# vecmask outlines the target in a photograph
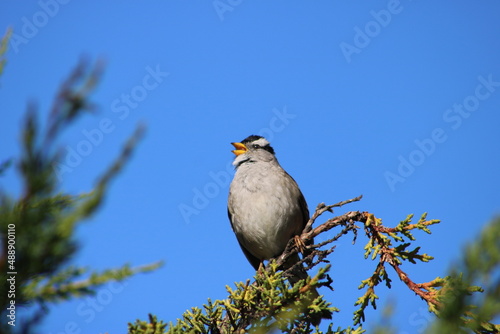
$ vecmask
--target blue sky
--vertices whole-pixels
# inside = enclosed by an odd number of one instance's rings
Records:
[[[474,239],[486,222],[499,213],[500,74],[499,3],[495,1],[351,1],[270,1],[181,1],[117,2],[43,0],[19,3],[11,0],[2,2],[0,27],[15,29],[0,90],[2,158],[19,154],[19,130],[28,101],[35,101],[44,118],[61,83],[82,56],[106,60],[106,71],[93,98],[98,112],[84,117],[64,134],[61,144],[68,153],[62,160],[61,189],[75,194],[88,191],[139,122],[147,124],[147,133],[131,162],[112,186],[100,212],[77,230],[81,248],[73,263],[98,269],[117,267],[125,263],[139,265],[164,260],[166,265],[154,273],[137,276],[122,284],[111,284],[102,288],[95,299],[81,299],[55,306],[41,328],[43,333],[125,333],[127,323],[151,313],[166,321],[174,321],[187,309],[226,296],[225,287],[255,274],[240,250],[227,219],[226,206],[232,156],[230,143],[258,133],[269,138],[283,167],[298,181],[312,211],[319,202],[334,203],[363,194],[364,200],[336,211],[365,210],[379,216],[391,227],[410,214],[428,212],[429,218],[443,220],[430,235],[416,233],[421,249],[436,258],[430,263],[402,267],[418,283],[445,275],[451,263],[459,257],[466,242]],[[360,281],[370,275],[376,263],[363,260],[364,237],[353,246],[349,238],[341,238],[331,259],[335,292],[324,291],[329,301],[342,310],[333,320],[339,326],[349,326]],[[398,282],[391,291],[379,287],[379,310],[368,313],[368,324],[378,321],[382,307],[389,301],[396,303],[396,324],[402,333],[420,333],[429,320],[425,304]],[[12,193],[20,193],[13,170],[1,180],[1,186]]]

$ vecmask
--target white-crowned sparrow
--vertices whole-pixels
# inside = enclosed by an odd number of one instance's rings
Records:
[[[236,156],[233,165],[237,169],[230,187],[228,202],[228,213],[232,228],[245,255],[253,267],[257,270],[261,262],[279,255],[283,252],[289,240],[296,235],[300,234],[309,218],[309,214],[306,202],[296,182],[280,165],[269,142],[261,136],[251,135],[239,143],[231,143],[236,149],[232,151]],[[306,276],[305,270],[301,269],[298,277],[291,279],[292,283]],[[296,255],[288,261],[293,265],[300,259]]]

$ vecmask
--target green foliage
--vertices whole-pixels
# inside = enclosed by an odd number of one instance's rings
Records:
[[[149,322],[139,320],[133,324],[129,324],[128,329],[128,333],[133,334],[162,334],[166,333],[166,329],[167,325],[162,321],[158,321],[157,317],[153,315],[149,315]],[[188,333],[192,333],[195,331],[185,332]]]
[[[365,321],[365,309],[369,305],[376,309],[376,302],[379,298],[375,293],[375,289],[379,283],[384,282],[387,287],[391,288],[392,279],[389,277],[386,265],[392,266],[401,280],[418,295],[425,299],[432,305],[433,302],[425,291],[423,291],[423,285],[413,283],[405,273],[400,269],[400,265],[405,261],[415,264],[419,261],[423,262],[427,262],[433,259],[430,255],[420,253],[420,247],[417,247],[412,250],[407,250],[411,246],[411,242],[416,240],[411,231],[415,229],[424,231],[429,234],[431,233],[427,226],[439,223],[439,220],[426,220],[427,215],[425,212],[416,224],[410,224],[414,215],[409,215],[406,219],[402,221],[394,228],[389,228],[382,225],[382,220],[377,218],[373,214],[368,214],[364,226],[365,232],[368,238],[368,242],[365,246],[365,259],[371,256],[371,260],[378,259],[378,263],[372,275],[368,278],[362,281],[358,289],[366,289],[365,293],[354,303],[360,306],[354,313],[354,324],[357,325]],[[424,286],[428,289],[434,289],[438,286],[440,281],[431,281]],[[405,238],[410,241],[405,243]]]
[[[28,282],[24,288],[24,294],[28,300],[42,299],[44,303],[51,302],[60,302],[75,297],[79,297],[87,295],[93,295],[96,287],[111,281],[121,281],[138,273],[142,273],[152,271],[160,267],[160,262],[155,264],[147,265],[136,268],[131,268],[128,264],[116,269],[108,269],[101,272],[91,271],[89,269],[71,266],[60,270],[57,274],[50,277],[40,276],[35,277]],[[79,280],[82,277],[88,277],[87,279]]]
[[[2,320],[0,332],[7,333],[15,329],[24,333],[31,333],[46,313],[48,304],[94,294],[99,286],[111,281],[120,281],[138,273],[146,272],[156,269],[160,263],[135,268],[125,265],[116,269],[110,269],[99,272],[86,268],[67,265],[78,250],[78,244],[74,236],[76,227],[96,212],[103,201],[110,183],[126,164],[143,132],[141,127],[129,139],[118,157],[97,181],[97,186],[89,193],[76,195],[59,192],[55,170],[60,154],[56,146],[56,142],[63,129],[67,128],[86,110],[90,108],[89,96],[98,82],[101,70],[99,65],[92,67],[82,62],[74,71],[60,89],[48,120],[45,132],[41,131],[36,115],[35,108],[31,106],[27,115],[22,134],[21,157],[17,159],[8,159],[0,164],[0,174],[4,174],[14,163],[22,182],[22,193],[17,197],[0,190],[0,243],[2,247],[0,258],[0,276],[1,286],[0,303]],[[19,306],[29,306],[31,313],[24,315],[23,323],[19,323]],[[0,43],[0,57],[5,51],[8,36]],[[4,63],[3,58],[0,62],[0,71]],[[18,311],[15,318],[13,311]]]
[[[323,332],[314,326],[320,319],[331,317],[331,312],[339,311],[321,297],[314,294],[312,289],[328,284],[327,275],[330,265],[320,269],[315,276],[301,281],[293,286],[289,284],[274,262],[271,262],[267,269],[257,273],[252,283],[249,281],[236,283],[235,288],[226,287],[229,294],[228,299],[207,302],[202,309],[195,307],[185,312],[176,324],[170,323],[168,328],[162,326],[160,331],[147,332],[148,328],[160,328],[156,318],[151,316],[148,322],[138,320],[133,324],[129,324],[129,334],[162,333],[266,333],[276,330],[286,333],[361,333],[361,331],[348,329],[334,331],[330,328],[327,332]]]
[[[307,256],[302,260],[309,269],[327,262],[326,258],[336,247],[329,245],[352,231],[355,241],[359,231],[363,230],[367,238],[364,257],[377,262],[373,273],[361,282],[359,288],[364,294],[354,302],[359,308],[355,311],[352,327],[335,327],[332,322],[324,329],[319,329],[320,322],[341,311],[315,293],[318,288],[331,287],[332,282],[328,275],[330,264],[320,266],[315,275],[290,285],[287,280],[287,272],[280,271],[278,263],[297,250],[295,246],[288,247],[282,255],[257,272],[254,280],[236,283],[234,288],[227,287],[228,299],[209,301],[200,308],[194,307],[187,311],[174,323],[165,323],[152,314],[147,321],[138,320],[128,327],[128,334],[222,333],[266,333],[279,331],[284,333],[355,334],[364,333],[365,310],[370,304],[375,310],[379,298],[375,292],[383,282],[390,289],[396,280],[395,277],[426,302],[431,313],[437,314],[437,319],[428,329],[426,333],[500,333],[500,326],[490,322],[500,315],[500,217],[488,225],[479,238],[466,249],[460,263],[452,268],[450,275],[444,278],[438,277],[423,283],[416,283],[400,268],[403,263],[415,265],[432,260],[432,256],[422,252],[413,233],[415,229],[430,234],[430,227],[439,220],[428,220],[424,213],[414,225],[412,214],[392,228],[384,226],[382,220],[367,212],[350,212],[330,219],[313,229],[312,225],[318,217],[332,209],[362,199],[359,197],[332,205],[319,205],[300,238],[303,246],[320,234],[337,227],[342,228],[336,236],[316,245],[307,246]],[[118,157],[98,179],[96,187],[88,193],[75,195],[58,191],[56,176],[60,155],[56,143],[62,131],[76,121],[83,112],[92,109],[89,96],[98,83],[102,67],[98,64],[92,67],[82,62],[62,85],[54,104],[44,132],[38,122],[34,106],[29,108],[22,134],[22,156],[18,159],[7,158],[0,163],[0,177],[14,165],[22,180],[22,193],[17,196],[0,191],[0,285],[5,293],[0,294],[1,317],[6,320],[10,312],[7,307],[29,306],[32,311],[22,324],[16,323],[20,332],[31,333],[44,316],[50,304],[96,293],[98,287],[108,282],[123,280],[135,274],[155,270],[161,263],[134,268],[127,264],[119,268],[99,272],[83,267],[72,266],[68,264],[79,248],[74,236],[76,227],[96,212],[103,201],[110,183],[126,164],[143,132],[141,127],[131,136]],[[382,321],[371,333],[396,333],[397,329],[391,324],[392,311],[389,306]],[[0,43],[0,74],[4,69],[9,30]],[[13,328],[3,321],[0,325],[0,333],[12,332]]]
[[[500,314],[500,219],[495,220],[483,231],[480,240],[470,245],[466,250],[461,265],[453,268],[449,276],[442,278],[438,277],[426,283],[414,283],[400,267],[404,260],[416,265],[417,261],[427,262],[433,259],[430,255],[420,253],[420,246],[408,251],[411,242],[405,242],[404,237],[412,241],[416,240],[410,231],[414,229],[418,229],[430,234],[429,226],[439,222],[435,220],[427,221],[424,213],[417,224],[410,224],[413,216],[409,216],[394,228],[383,227],[381,220],[370,214],[365,222],[365,231],[369,239],[365,249],[365,259],[371,255],[372,260],[377,258],[379,261],[372,276],[362,282],[360,289],[367,288],[365,293],[357,301],[354,305],[360,305],[359,309],[355,311],[354,323],[358,324],[365,320],[364,310],[369,305],[375,308],[378,297],[375,293],[375,287],[383,281],[390,289],[391,281],[386,270],[386,265],[390,265],[397,272],[398,278],[427,303],[430,311],[438,316],[436,323],[428,329],[428,333],[467,333],[472,330],[476,333],[499,333],[500,326],[490,323],[491,319]],[[487,287],[485,291],[479,286],[474,285],[477,281]],[[482,298],[474,294],[476,292],[486,292]]]
[[[6,60],[4,56],[7,50],[8,42],[12,33],[12,29],[8,29],[6,33],[0,42],[0,76],[3,72],[3,70],[5,66]]]
[[[438,319],[429,329],[428,333],[468,333],[472,331],[476,333],[500,333],[500,325],[490,323],[491,319],[500,317],[500,216],[487,226],[476,241],[466,247],[463,257],[458,264],[452,267],[451,274],[446,278],[447,285],[438,293],[437,298],[441,305],[437,311]],[[472,292],[483,292],[479,296]],[[482,288],[472,285],[479,284]]]
[[[237,283],[234,289],[227,287],[229,295],[227,299],[211,301],[199,308],[195,307],[185,312],[176,323],[165,324],[150,314],[149,322],[138,320],[133,324],[129,324],[129,334],[159,333],[164,334],[189,333],[267,333],[275,331],[287,333],[365,333],[361,324],[365,319],[365,309],[369,305],[376,309],[377,296],[375,290],[382,281],[390,289],[394,280],[389,277],[388,269],[394,269],[397,278],[424,300],[428,304],[429,310],[438,316],[438,320],[429,328],[428,333],[464,333],[472,331],[479,333],[498,333],[499,326],[489,322],[500,313],[500,282],[498,278],[500,273],[500,219],[487,228],[480,239],[465,251],[464,263],[445,278],[438,277],[426,283],[415,283],[399,266],[405,262],[412,264],[430,261],[432,257],[420,251],[421,247],[411,247],[412,242],[417,241],[411,230],[418,229],[430,234],[429,226],[436,224],[438,220],[427,220],[424,213],[416,224],[411,223],[413,216],[409,216],[393,228],[384,226],[381,220],[368,213],[351,212],[329,220],[315,229],[326,231],[331,225],[343,227],[343,236],[350,224],[355,227],[352,217],[363,223],[368,242],[365,248],[365,257],[378,261],[373,274],[362,282],[359,288],[367,290],[354,304],[361,306],[355,311],[353,327],[334,327],[332,322],[324,331],[316,326],[321,319],[329,318],[326,313],[340,311],[321,298],[310,295],[311,287],[331,286],[327,273],[331,266],[320,268],[316,276],[301,281],[292,287],[288,284],[284,274],[279,271],[275,262],[271,261],[266,270],[256,275],[253,282]],[[379,333],[398,333],[397,328],[391,323],[392,311],[390,305],[385,310],[381,323],[376,325],[370,332]],[[476,292],[483,292],[482,288],[473,285],[478,279],[485,286],[483,299],[478,300]]]

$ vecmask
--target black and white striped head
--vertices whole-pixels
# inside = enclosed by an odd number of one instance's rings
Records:
[[[252,135],[239,142],[235,142],[231,143],[236,149],[232,151],[236,156],[233,164],[238,167],[241,163],[249,161],[251,162],[264,161],[269,161],[276,160],[274,149],[270,145],[270,144],[264,137],[256,135]]]

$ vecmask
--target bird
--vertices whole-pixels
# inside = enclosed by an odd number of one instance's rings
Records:
[[[251,135],[240,142],[233,142],[235,158],[233,164],[236,170],[230,186],[228,200],[228,214],[232,229],[244,254],[254,269],[258,270],[263,261],[276,257],[284,251],[290,239],[297,235],[300,235],[309,219],[309,210],[305,199],[297,183],[281,166],[276,158],[274,149],[264,137],[256,135]],[[289,278],[292,284],[308,276],[305,269],[301,266],[297,277]],[[300,260],[296,252],[284,265],[284,270],[288,269]]]

